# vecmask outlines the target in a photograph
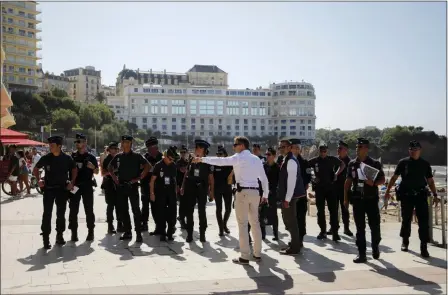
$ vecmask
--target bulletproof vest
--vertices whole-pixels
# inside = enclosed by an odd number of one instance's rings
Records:
[[[293,153],[289,153],[284,160],[282,165],[280,168],[278,187],[277,191],[277,195],[280,200],[285,200],[287,189],[288,172],[287,171],[287,164],[289,160],[296,162],[297,166],[296,181],[294,190],[293,194],[293,198],[296,198],[300,196],[306,195],[305,189],[301,175],[300,165],[298,161],[292,154]]]
[[[157,171],[158,175],[153,175],[157,177],[156,179],[155,188],[158,189],[163,189],[167,187],[171,187],[176,185],[176,175],[177,177],[176,171],[177,173],[176,168],[174,164],[168,165],[165,164],[161,162],[160,163],[156,165],[160,165],[160,169]]]

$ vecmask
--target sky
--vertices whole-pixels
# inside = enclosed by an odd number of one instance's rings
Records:
[[[422,126],[426,130],[433,130],[440,134],[446,134],[447,93],[446,26],[446,3],[381,2],[333,3],[329,2],[261,3],[163,3],[157,2],[61,3],[41,2],[39,6],[42,11],[43,70],[57,74],[69,69],[90,65],[101,71],[103,84],[115,85],[117,75],[125,64],[127,68],[145,70],[166,70],[172,72],[186,72],[195,64],[216,65],[229,74],[230,88],[244,88],[267,87],[271,82],[298,81],[304,80],[314,85],[316,94],[316,127],[349,130],[371,126],[380,128],[404,125]]]

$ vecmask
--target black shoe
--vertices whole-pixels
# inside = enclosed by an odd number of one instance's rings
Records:
[[[261,257],[258,257],[254,255],[252,256],[254,260],[255,258],[255,261],[259,262],[260,260],[261,262]]]
[[[262,240],[266,240],[266,236],[262,236]]]
[[[330,230],[325,233],[328,235],[332,235],[332,231]]]
[[[132,233],[128,232],[125,232],[120,238],[120,240],[131,240],[132,238]]]
[[[220,231],[219,234],[220,237],[224,236],[224,231]]]
[[[403,239],[401,247],[401,251],[406,252],[408,252],[409,240],[410,239]]]
[[[72,230],[71,239],[72,242],[78,242],[79,240],[78,236],[77,231]]]
[[[301,250],[304,246],[303,243],[303,239],[301,239],[299,245],[299,246]]]
[[[51,246],[49,238],[49,235],[41,233],[43,240],[43,248],[48,250],[51,249],[52,246]]]
[[[234,258],[232,261],[233,263],[238,264],[245,265],[249,265],[249,260],[244,259],[240,258]]]
[[[365,263],[367,262],[367,258],[365,254],[361,255],[359,255],[352,261],[355,263]]]
[[[427,248],[427,244],[422,243],[420,247],[421,255],[424,258],[429,258],[430,256],[430,255]]]
[[[141,228],[141,230],[147,232],[149,230],[148,225],[147,223],[142,223]]]
[[[188,234],[187,239],[186,237],[186,242],[189,243],[193,242],[193,238],[191,234]]]
[[[155,230],[155,231],[148,233],[151,235],[149,236],[160,235],[159,231]]]
[[[167,240],[165,235],[160,235],[160,241],[162,242],[166,242]]]
[[[109,223],[108,224],[108,234],[116,234],[116,232],[114,226],[112,222],[111,222]]]
[[[66,242],[63,237],[63,234],[61,233],[57,233],[56,238],[56,244],[60,245],[64,245]]]
[[[201,232],[200,235],[200,242],[205,243],[206,242],[205,233],[206,232]]]
[[[333,241],[337,242],[341,240],[341,239],[338,233],[333,233],[332,238]]]
[[[94,239],[94,232],[93,230],[89,230],[88,233],[87,238],[86,236],[86,241],[93,241]]]
[[[136,243],[141,243],[143,242],[143,238],[141,233],[139,232],[140,233],[136,233]]]
[[[224,231],[226,234],[230,234],[230,231],[227,226],[224,226]]]
[[[327,237],[326,233],[325,232],[321,232],[317,237],[318,240],[326,239]]]
[[[290,248],[288,248],[288,249],[280,251],[281,256],[282,255],[286,255],[295,256],[300,254],[300,251],[295,251]]]
[[[124,227],[122,223],[120,222],[118,222],[117,225],[117,232],[122,233],[124,232]]]
[[[353,236],[353,234],[348,227],[344,229],[344,234],[351,237]]]
[[[275,237],[271,240],[275,241],[278,241],[278,236],[274,236]]]
[[[377,246],[372,246],[372,257],[377,260],[378,258],[379,260],[380,254],[379,247]]]

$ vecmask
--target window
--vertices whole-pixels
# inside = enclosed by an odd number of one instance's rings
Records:
[[[136,118],[134,117],[132,118],[131,119],[132,123],[136,124]]]
[[[239,115],[239,102],[237,101],[227,101],[227,115]]]
[[[192,115],[196,115],[197,113],[197,101],[195,100],[191,100],[190,103],[190,114]]]
[[[217,115],[223,115],[224,113],[224,101],[217,101]]]
[[[149,113],[149,108],[146,104],[144,107],[144,113],[147,114]]]
[[[252,131],[256,131],[256,126],[252,126]]]
[[[175,89],[174,92],[176,94],[182,94],[182,90],[180,89]]]
[[[308,120],[308,124],[312,124],[312,121],[310,120]]]
[[[146,124],[147,122],[147,118],[142,118],[142,123]]]
[[[204,115],[210,115],[214,114],[215,105],[215,101],[211,100],[200,100],[199,103],[199,114]]]
[[[207,94],[214,94],[215,93],[214,90],[207,90]]]
[[[254,106],[252,106],[251,109],[251,115],[253,116],[257,116],[258,114],[258,107]]]
[[[172,125],[172,130],[176,130],[177,125],[176,127],[176,125]]]
[[[157,118],[152,118],[152,123],[157,123]]]
[[[158,100],[151,100],[151,113],[153,114],[157,114],[158,112]]]
[[[134,88],[134,92],[138,92],[138,88]]]
[[[291,96],[295,96],[296,95],[296,91],[288,91],[288,95]]]
[[[239,119],[235,119],[235,124],[239,124]]]
[[[172,118],[172,122],[175,123],[176,122],[176,118]]]
[[[195,118],[191,118],[191,124],[194,124],[195,122]]]
[[[248,119],[243,119],[243,124],[248,124]]]
[[[296,126],[290,126],[290,130],[296,130]]]
[[[209,124],[215,124],[213,122],[215,121],[213,119],[209,119]]]
[[[286,92],[284,91],[280,91],[279,95],[282,96],[284,96]]]

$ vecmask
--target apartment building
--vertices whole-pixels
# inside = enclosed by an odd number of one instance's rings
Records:
[[[113,86],[102,85],[101,88],[100,92],[103,92],[107,97],[111,96],[115,96],[116,94],[116,88],[117,87]]]
[[[229,89],[227,83],[227,74],[223,77],[221,86],[221,79],[216,80],[216,76],[210,75],[207,79],[201,78],[191,83],[191,77],[186,74],[186,83],[142,83],[137,72],[127,70],[119,73],[117,89],[125,84],[122,91],[123,95],[108,98],[108,104],[114,112],[117,118],[137,124],[142,129],[150,129],[172,136],[188,136],[199,137],[210,140],[214,136],[275,136],[279,137],[294,136],[311,143],[315,138],[315,91],[312,84],[305,82],[295,82],[273,83],[268,88],[246,89]],[[207,72],[197,74],[197,77],[206,77],[209,69],[206,65],[204,68],[196,68]],[[218,85],[213,85],[218,80]]]
[[[69,96],[73,97],[76,101],[91,102],[94,100],[96,95],[100,92],[101,88],[101,71],[97,70],[92,66],[87,66],[84,68],[78,68],[64,71],[64,76],[68,78],[70,83],[70,87]]]
[[[43,74],[41,79],[42,85],[40,89],[43,91],[50,91],[54,89],[60,89],[66,91],[68,95],[69,94],[71,89],[71,86],[69,78],[64,76],[63,74],[57,75],[56,76],[53,72],[51,74],[47,72]]]
[[[0,127],[3,128],[8,128],[14,125],[15,125],[15,121],[10,109],[12,107],[13,103],[9,92],[3,81],[0,81],[1,85],[0,94]],[[6,57],[5,52],[1,46],[1,51],[0,60],[2,64],[5,59]],[[1,75],[3,78],[3,73],[1,72],[0,73],[0,77]],[[0,72],[2,69],[3,68],[0,68]]]
[[[4,47],[6,58],[3,64],[3,78],[7,83],[10,91],[18,91],[33,92],[37,91],[38,87],[37,61],[42,58],[38,52],[42,49],[40,44],[41,38],[39,35],[41,29],[40,25],[41,21],[39,16],[40,12],[35,1],[2,1],[0,4],[1,8],[2,36],[2,47]]]

